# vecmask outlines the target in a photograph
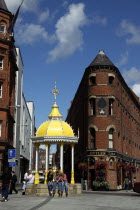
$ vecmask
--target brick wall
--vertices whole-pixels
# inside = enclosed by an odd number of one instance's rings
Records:
[[[2,172],[4,167],[8,166],[7,158],[8,150],[8,149],[13,147],[13,127],[15,122],[14,119],[14,108],[9,106],[14,106],[15,104],[15,78],[16,74],[14,73],[18,70],[17,68],[15,55],[14,46],[14,37],[9,35],[7,32],[6,34],[0,33],[0,56],[3,56],[3,69],[0,69],[0,81],[2,84],[2,98],[0,98],[0,119],[2,122],[2,134],[0,138],[0,173]],[[0,24],[6,25],[6,29],[8,29],[9,25],[10,22],[12,18],[12,14],[9,12],[0,9]]]
[[[95,133],[96,145],[95,150],[108,150],[109,146],[109,126],[114,128],[113,141],[114,144],[113,149],[123,156],[131,157],[132,160],[138,159],[138,163],[140,160],[140,106],[138,97],[132,92],[125,82],[118,69],[116,68],[104,68],[106,69],[87,68],[84,74],[67,115],[66,121],[72,126],[77,135],[78,128],[80,133],[78,145],[75,148],[76,152],[75,153],[76,161],[85,161],[85,156],[81,157],[80,154],[81,152],[85,152],[90,149],[91,143],[89,127],[94,127],[96,131]],[[110,183],[112,189],[117,188],[117,179],[116,170],[108,170],[108,180]],[[90,102],[89,100],[92,96],[96,102],[96,115],[91,116],[90,111]],[[103,109],[106,113],[103,115],[99,115],[99,111],[98,102],[103,97],[107,106]],[[113,97],[113,114],[109,116],[109,99]],[[96,76],[96,84],[92,85],[89,76],[94,72]],[[109,74],[113,74],[114,78],[113,83],[109,85]],[[118,161],[119,157],[114,160]]]

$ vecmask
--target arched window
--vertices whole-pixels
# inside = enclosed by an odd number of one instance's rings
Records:
[[[96,133],[94,132],[96,132],[94,128],[91,127],[90,130],[90,147],[91,149],[95,149],[96,139]]]
[[[91,98],[90,101],[90,115],[95,115],[96,113],[95,100],[95,98]]]
[[[110,98],[112,99],[109,99],[109,115],[113,115],[113,105],[114,99]]]
[[[113,149],[113,140],[114,128],[110,128],[109,131],[109,149]]]
[[[96,83],[96,77],[95,76],[91,76],[90,79],[90,81],[91,85],[95,85]]]

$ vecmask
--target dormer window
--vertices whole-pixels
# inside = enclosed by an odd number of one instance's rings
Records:
[[[5,33],[5,25],[1,24],[0,25],[0,33]]]
[[[109,84],[113,84],[114,78],[115,77],[111,76],[109,78]]]
[[[96,77],[95,76],[91,76],[90,79],[90,81],[91,85],[95,85],[96,83]]]
[[[115,80],[115,75],[111,73],[109,73],[108,76],[108,82],[110,85],[113,84],[114,78]]]
[[[89,76],[90,85],[96,85],[96,74],[95,73],[91,73]]]

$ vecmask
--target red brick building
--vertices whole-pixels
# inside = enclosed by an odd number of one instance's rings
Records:
[[[88,188],[92,188],[92,182],[101,178],[107,180],[110,185],[110,189],[122,189],[125,176],[128,176],[131,181],[134,176],[136,176],[137,181],[140,181],[140,106],[139,99],[127,85],[119,70],[108,58],[103,51],[99,51],[99,53],[92,62],[86,69],[67,115],[66,121],[73,127],[75,134],[79,134],[79,143],[75,147],[75,178],[78,183],[81,178],[87,180]],[[99,169],[103,167],[103,171]],[[102,176],[101,172],[105,172]]]
[[[8,28],[13,16],[8,10],[4,0],[0,0],[0,173],[3,171],[4,167],[8,166],[8,149],[13,148],[13,136],[14,116],[14,107],[13,107],[15,103],[15,73],[18,69],[16,63],[16,56],[15,52],[14,39],[13,35],[10,36],[6,31]]]

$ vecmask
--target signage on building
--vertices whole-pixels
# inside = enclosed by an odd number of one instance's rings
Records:
[[[89,153],[89,155],[100,156],[116,156],[116,153],[115,152],[111,152],[99,151],[93,151]]]
[[[96,156],[101,155],[102,156],[106,155],[106,152],[101,151],[98,151],[94,152],[90,152],[90,155],[95,155]]]
[[[8,162],[15,162],[16,161],[15,158],[10,158],[12,159],[8,159]]]
[[[8,158],[16,158],[16,149],[8,149]]]
[[[9,162],[9,167],[12,167],[16,166],[16,162]]]

